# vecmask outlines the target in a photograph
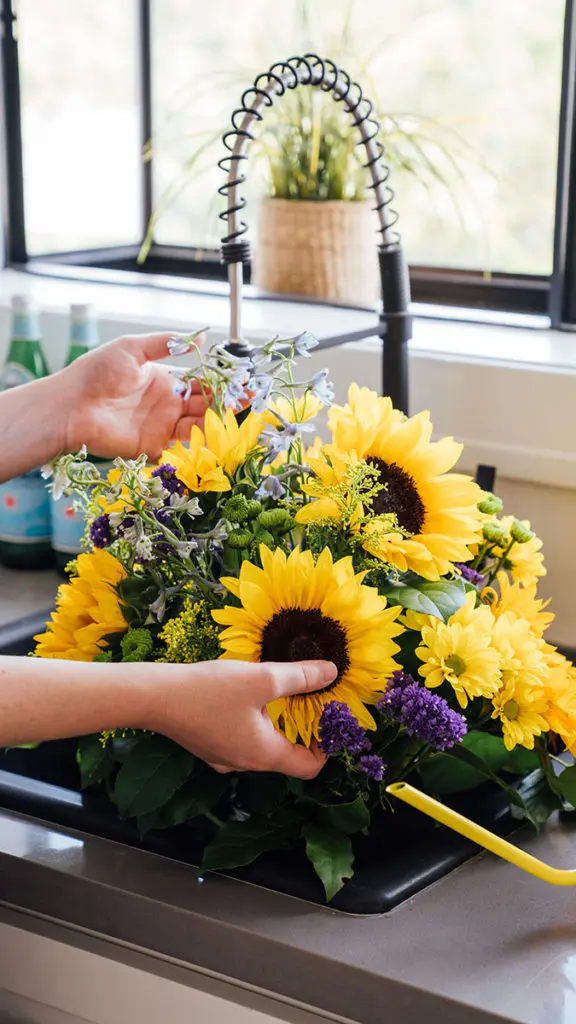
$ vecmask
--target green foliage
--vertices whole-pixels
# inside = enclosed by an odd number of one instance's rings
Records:
[[[115,784],[114,798],[120,814],[124,817],[139,817],[157,810],[168,802],[188,778],[193,770],[195,760],[193,756],[173,742],[161,736],[150,735],[142,737],[133,749],[118,773]]]
[[[569,804],[576,809],[576,765],[572,765],[563,769],[553,780],[549,780],[559,795]]]
[[[306,844],[306,854],[313,866],[324,887],[327,901],[330,902],[343,886],[345,880],[353,876],[354,854],[351,841],[349,837],[336,830],[310,823],[304,826],[303,833]]]
[[[539,764],[536,753],[517,747],[512,753],[506,750],[502,737],[473,729],[465,736],[461,745],[444,754],[435,754],[419,765],[419,771],[427,789],[440,796],[450,795],[472,789],[485,783],[488,778],[502,786],[508,785],[496,775],[499,771],[505,771],[511,774],[523,774],[534,769]]]
[[[225,775],[216,773],[208,768],[194,773],[190,779],[164,804],[155,810],[139,815],[137,824],[140,836],[144,836],[149,830],[164,830],[180,825],[210,811],[218,802],[228,787],[229,783]]]
[[[99,735],[92,735],[79,738],[77,753],[77,762],[80,769],[82,789],[99,783],[109,778],[114,768],[114,760],[109,747],[103,743]]]
[[[537,769],[521,781],[518,790],[518,795],[521,803],[511,805],[511,811],[514,817],[528,820],[539,832],[552,813],[562,807],[562,798],[550,787],[550,781],[546,773],[541,769]]]
[[[281,849],[294,841],[298,836],[299,822],[297,817],[278,814],[252,818],[246,821],[235,821],[224,824],[215,837],[205,848],[200,871],[229,869],[248,865],[264,852]]]
[[[123,662],[142,662],[146,661],[152,652],[154,645],[154,640],[151,632],[147,629],[141,627],[129,629],[127,633],[123,635],[120,642]]]
[[[399,604],[404,608],[439,618],[445,621],[465,603],[466,593],[466,587],[464,582],[461,578],[434,582],[420,579],[412,574],[407,574],[405,580],[388,586],[382,586],[380,590],[387,598],[389,604]]]

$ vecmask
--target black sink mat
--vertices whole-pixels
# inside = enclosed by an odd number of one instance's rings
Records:
[[[150,833],[141,840],[134,826],[118,818],[113,807],[103,794],[80,792],[74,740],[45,743],[35,750],[11,750],[0,754],[0,806],[49,822],[153,852],[190,865],[198,865],[207,835],[201,820],[162,832]],[[355,842],[356,860],[355,875],[331,903],[332,907],[346,913],[365,915],[385,913],[449,873],[480,851],[475,844],[443,827],[439,827],[419,813],[398,802],[394,814],[375,815],[371,837],[360,836]],[[324,903],[323,890],[301,847],[264,855],[248,867],[229,872],[234,877],[315,903]],[[487,785],[450,801],[458,810],[501,835],[508,835],[518,825],[510,816],[505,794],[495,786]],[[21,622],[20,628],[0,629],[0,654],[22,654],[31,649],[31,635],[42,627],[40,622]]]

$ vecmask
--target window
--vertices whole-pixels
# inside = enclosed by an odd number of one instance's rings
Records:
[[[403,242],[412,270],[416,298],[546,312],[554,261],[554,244],[565,225],[555,223],[558,143],[570,150],[569,104],[561,102],[564,46],[564,101],[568,87],[567,66],[573,58],[572,0],[406,0],[382,5],[369,0],[287,0],[280,5],[270,0],[217,0],[208,11],[202,0],[43,0],[19,0],[17,13],[26,251],[29,257],[82,250],[83,261],[108,263],[132,266],[154,209],[153,246],[145,271],[187,267],[190,273],[218,275],[219,219],[221,137],[243,90],[277,58],[308,50],[330,54],[357,79],[374,102],[391,137],[392,179]],[[249,169],[248,199],[262,187],[261,168]],[[151,159],[145,165],[142,154],[150,126],[152,131]],[[249,206],[248,223],[254,228],[255,207]],[[9,81],[4,91],[7,104],[13,102]]]

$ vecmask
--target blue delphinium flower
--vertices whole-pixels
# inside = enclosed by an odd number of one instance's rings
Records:
[[[255,498],[259,500],[267,498],[278,499],[282,498],[286,492],[286,488],[274,473],[263,477],[259,486],[254,495]]]
[[[324,369],[317,372],[312,379],[310,389],[311,393],[326,406],[330,407],[334,400],[334,389],[332,384],[328,379],[328,369]]]
[[[295,338],[294,343],[294,349],[296,354],[309,358],[310,358],[310,351],[319,345],[318,341],[310,332],[306,331]]]
[[[273,379],[271,375],[263,373],[258,373],[251,376],[248,382],[247,388],[252,395],[251,406],[253,411],[256,413],[262,412],[267,408],[273,383]]]

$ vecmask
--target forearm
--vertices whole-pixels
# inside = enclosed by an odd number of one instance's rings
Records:
[[[83,735],[121,727],[153,728],[161,717],[153,681],[155,665],[94,663],[0,656],[0,747]]]
[[[0,435],[2,442],[0,453],[0,483],[50,460],[65,449],[69,411],[75,399],[70,387],[71,381],[63,372],[0,393]]]

